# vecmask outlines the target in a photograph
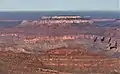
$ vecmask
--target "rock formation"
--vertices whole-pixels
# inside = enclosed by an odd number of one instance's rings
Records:
[[[96,73],[105,74],[115,74],[120,73],[120,59],[119,61],[120,55],[120,39],[119,28],[117,27],[108,27],[106,26],[102,27],[98,26],[96,22],[101,22],[110,20],[108,19],[102,19],[104,20],[98,19],[94,19],[92,20],[83,18],[76,16],[78,18],[72,17],[74,16],[68,17],[56,17],[56,16],[52,18],[50,17],[44,17],[43,19],[32,21],[24,21],[18,26],[10,28],[4,28],[0,29],[0,74],[52,74],[91,74],[98,74]],[[3,70],[5,67],[5,71]],[[109,19],[112,21],[114,20]],[[82,19],[82,24],[81,22]]]

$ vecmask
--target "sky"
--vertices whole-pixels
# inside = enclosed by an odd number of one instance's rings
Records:
[[[119,6],[120,0],[0,0],[0,11],[78,11],[93,10],[120,10],[120,4]]]

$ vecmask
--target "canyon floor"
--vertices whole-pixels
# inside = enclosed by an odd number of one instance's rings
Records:
[[[103,55],[99,54],[89,53],[86,51],[80,49],[76,49],[70,54],[55,54],[45,53],[44,55],[30,54],[21,53],[7,52],[0,52],[0,74],[120,74],[120,59],[107,57]],[[65,49],[63,50],[67,50],[69,49]]]

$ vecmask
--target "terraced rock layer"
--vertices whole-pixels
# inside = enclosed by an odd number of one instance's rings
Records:
[[[84,23],[86,22],[78,23],[66,23],[62,21],[59,21],[63,23],[62,24],[58,22],[52,21],[54,23],[50,23],[50,19],[48,23],[46,19],[46,23],[40,23],[39,21],[25,22],[20,24],[19,26],[10,28],[1,28],[0,31],[0,74],[119,74],[120,72],[120,58],[119,60],[120,54],[120,39],[119,28],[117,27],[98,27],[94,22],[90,23]]]

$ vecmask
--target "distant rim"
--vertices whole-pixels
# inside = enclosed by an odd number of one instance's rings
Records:
[[[0,10],[0,12],[120,12],[120,10],[78,10],[80,11],[72,10],[65,10],[67,11],[63,10],[55,10],[51,11],[43,10],[45,11],[35,10]]]

